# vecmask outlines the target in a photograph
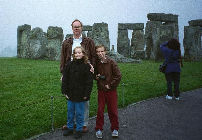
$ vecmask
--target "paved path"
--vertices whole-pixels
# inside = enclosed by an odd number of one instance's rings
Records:
[[[180,101],[172,100],[166,100],[164,96],[143,101],[142,101],[119,110],[119,121],[120,125],[119,136],[116,140],[202,140],[202,88],[199,89],[182,93],[181,96]],[[62,135],[62,129],[58,129],[52,133],[47,133],[34,138],[33,140],[74,140],[73,136],[68,136],[66,137]],[[96,140],[95,131],[94,132],[95,122],[95,118],[91,118],[89,122],[89,133],[83,134],[82,140]],[[104,129],[103,134],[104,132],[103,140],[112,140],[109,120],[105,113],[105,122]]]

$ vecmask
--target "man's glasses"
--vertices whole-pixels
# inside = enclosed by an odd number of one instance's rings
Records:
[[[81,26],[73,26],[74,30],[75,29],[81,28]]]

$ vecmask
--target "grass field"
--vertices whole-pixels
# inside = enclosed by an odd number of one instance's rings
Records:
[[[66,123],[66,101],[60,92],[61,86],[59,67],[59,61],[33,60],[14,58],[0,58],[0,139],[5,140],[11,140],[25,139],[44,132],[51,131],[51,113],[53,107],[54,127],[60,127]],[[119,107],[127,106],[129,104],[153,97],[165,95],[166,88],[166,84],[164,75],[158,71],[158,67],[161,62],[147,61],[142,61],[142,63],[136,64],[119,64],[123,76],[119,88],[118,86],[119,102]],[[202,62],[185,62],[181,74],[181,78],[180,91],[186,91],[202,87]],[[91,95],[90,106],[90,116],[96,116],[97,102],[96,86],[94,82],[93,91]],[[52,96],[54,100],[50,100]]]

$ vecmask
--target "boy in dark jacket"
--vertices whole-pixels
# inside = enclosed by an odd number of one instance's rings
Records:
[[[90,94],[92,89],[93,83],[93,79],[92,74],[90,71],[90,66],[87,62],[88,58],[86,53],[82,47],[76,47],[73,51],[73,61],[67,63],[67,64],[63,72],[62,85],[62,94],[64,94],[68,100],[68,111],[67,128],[62,135],[67,136],[73,134],[74,122],[74,116],[76,113],[76,129],[75,138],[78,138],[82,137],[81,132],[83,128],[84,120],[84,108],[85,102],[89,100],[90,98]]]
[[[121,74],[116,62],[107,56],[106,55],[106,50],[104,46],[96,46],[96,53],[99,59],[96,65],[96,76],[98,91],[98,107],[95,131],[96,129],[96,137],[98,138],[102,138],[102,133],[104,122],[104,112],[105,104],[107,104],[108,113],[111,125],[112,137],[118,137],[118,129],[119,129],[117,101],[117,93],[116,89],[121,79]]]

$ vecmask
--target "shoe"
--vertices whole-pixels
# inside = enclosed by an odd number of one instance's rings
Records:
[[[76,131],[75,135],[74,133],[74,138],[77,139],[81,138],[82,136],[82,132],[80,131]]]
[[[68,129],[68,128],[64,130],[63,135],[64,136],[68,136],[73,134],[73,130],[72,129]]]
[[[98,139],[102,139],[102,132],[103,131],[99,130],[97,131],[96,132],[96,136]]]
[[[118,137],[118,131],[117,130],[113,130],[112,135],[112,137]]]
[[[172,96],[170,96],[166,95],[166,99],[171,100],[172,98]]]
[[[175,97],[175,100],[179,100],[179,97]]]
[[[82,131],[83,133],[87,133],[88,131],[88,130],[87,126],[83,126],[83,130]]]

